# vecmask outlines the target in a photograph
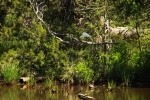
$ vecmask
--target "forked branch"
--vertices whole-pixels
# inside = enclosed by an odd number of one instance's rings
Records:
[[[55,32],[53,32],[53,31],[49,29],[48,25],[44,22],[43,18],[43,14],[41,10],[43,10],[43,8],[44,4],[43,6],[44,2],[42,2],[38,3],[37,0],[29,0],[29,1],[36,16],[42,23],[44,27],[45,27],[48,32],[49,33],[57,39],[61,41],[61,42],[68,43],[70,42],[68,41],[66,41],[57,36],[59,34]]]
[[[50,29],[43,19],[43,15],[42,10],[43,10],[43,6],[45,6],[43,1],[39,3],[39,1],[37,0],[29,0],[29,1],[36,16],[39,20],[41,23],[42,21],[43,26],[45,27],[48,32],[49,33],[57,39],[61,41],[63,43],[72,43],[72,41],[68,41],[63,39],[60,37],[59,38],[60,34],[55,32]],[[88,45],[97,44],[95,45],[99,44],[103,44],[101,45],[106,44],[102,42],[100,43],[98,43],[90,41],[82,41],[79,39],[72,36],[69,38],[73,38],[71,40],[73,39],[73,41],[83,44],[90,44]],[[108,44],[113,44],[111,43],[107,43]]]

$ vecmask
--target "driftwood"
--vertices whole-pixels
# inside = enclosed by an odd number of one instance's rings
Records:
[[[28,81],[32,78],[28,77],[21,77],[19,80],[20,83],[25,83],[30,82]]]
[[[79,93],[78,96],[80,99],[85,100],[94,100],[95,98],[87,95],[85,94]]]

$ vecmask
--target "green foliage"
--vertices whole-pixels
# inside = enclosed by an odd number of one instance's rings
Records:
[[[9,83],[11,83],[15,81],[19,78],[19,69],[18,64],[14,62],[15,63],[8,63],[2,66],[1,70],[0,73],[1,71],[1,75],[4,79],[4,82]]]
[[[75,66],[67,66],[69,67],[65,67],[65,68],[62,75],[62,80],[66,82],[74,83],[74,80],[73,80],[75,72],[74,68],[73,67]]]
[[[149,74],[150,68],[149,66],[150,62],[149,63],[150,55],[150,51],[149,50],[145,50],[145,51],[140,52],[138,62],[137,60],[138,65],[135,71],[134,81],[139,81],[148,83],[150,78],[150,72]]]
[[[11,83],[15,81],[16,81],[17,78],[18,80],[19,74],[19,70],[20,70],[19,66],[19,62],[16,58],[18,57],[18,52],[14,50],[9,50],[9,51],[4,53],[0,58],[0,73],[6,83]]]
[[[41,11],[43,14],[43,19],[48,27],[53,30],[61,34],[69,34],[72,36],[65,37],[61,38],[69,41],[73,39],[69,37],[73,36],[79,38],[82,33],[85,32],[89,33],[93,39],[98,35],[102,35],[104,31],[102,26],[100,22],[100,17],[106,15],[105,18],[112,20],[113,25],[137,27],[139,29],[143,28],[143,34],[139,31],[140,35],[138,39],[134,39],[129,37],[131,39],[124,39],[120,37],[113,37],[119,43],[111,46],[107,52],[103,51],[103,45],[86,45],[74,42],[74,41],[70,44],[66,44],[62,43],[54,37],[50,35],[45,26],[37,19],[32,7],[28,0],[2,0],[0,3],[0,15],[2,15],[0,18],[0,61],[1,75],[4,76],[5,80],[10,82],[16,79],[18,71],[23,75],[26,74],[26,75],[45,76],[51,79],[62,79],[62,80],[75,82],[84,83],[97,80],[108,80],[108,79],[116,81],[144,81],[149,80],[149,61],[150,36],[149,32],[150,22],[149,14],[150,9],[148,0],[139,1],[135,0],[106,0],[104,3],[104,0],[70,0],[72,1],[64,0],[45,0],[44,7]],[[83,22],[79,23],[79,18],[83,18]],[[25,70],[21,72],[19,69]],[[15,73],[13,77],[12,73]]]
[[[75,77],[74,75],[75,79],[75,81],[78,81],[80,83],[87,83],[91,81],[92,81],[93,76],[93,72],[92,69],[88,68],[88,67],[85,61],[84,60],[80,60],[82,61],[78,62],[74,69],[75,73]]]
[[[55,85],[54,82],[54,80],[52,79],[48,79],[50,78],[46,79],[45,84],[46,87],[51,88]]]
[[[135,71],[133,71],[137,64],[136,65],[138,57],[136,60],[135,57],[136,56],[138,55],[133,55],[137,53],[132,50],[134,50],[132,46],[124,41],[122,41],[122,42],[117,45],[121,45],[120,46],[116,46],[114,50],[115,50],[114,53],[112,53],[109,60],[110,60],[109,67],[110,65],[109,71],[109,75],[108,75],[110,79],[113,79],[117,81],[122,80],[124,81],[125,78],[130,78],[131,80],[134,72]]]

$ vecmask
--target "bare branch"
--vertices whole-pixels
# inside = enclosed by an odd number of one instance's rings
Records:
[[[57,39],[64,43],[70,43],[70,41],[66,41],[56,35],[58,35],[58,33],[54,32],[51,30],[49,28],[46,24],[43,19],[43,13],[41,12],[39,7],[43,4],[45,3],[43,2],[39,3],[39,4],[34,0],[29,0],[30,3],[32,7],[34,12],[36,15],[36,16],[42,23],[45,27],[49,33]],[[74,40],[79,41],[77,38],[74,38]],[[42,7],[41,6],[41,8],[42,8]]]
[[[38,4],[36,1],[32,0],[29,0],[30,3],[32,7],[34,12],[36,15],[36,16],[42,23],[45,27],[49,33],[57,39],[60,40],[60,41],[65,43],[69,43],[69,41],[65,41],[59,37],[56,36],[58,33],[51,31],[44,21],[43,18],[43,13],[41,12],[39,7],[45,2],[42,2]]]
[[[41,2],[39,5],[36,1],[32,0],[29,0],[30,3],[34,11],[34,12],[39,20],[44,24],[46,23],[43,21],[43,14],[39,9],[40,5],[44,3],[45,2]]]
[[[42,23],[43,25],[52,36],[59,40],[63,43],[68,43],[66,44],[71,43],[73,42],[71,41],[67,41],[59,37],[60,34],[53,31],[49,29],[48,25],[44,22],[43,18],[43,14],[41,10],[43,10],[43,8],[45,5],[42,5],[45,3],[43,2],[38,3],[36,0],[29,0],[29,1],[36,16]],[[98,44],[102,45],[100,44],[106,44],[106,43],[105,41],[105,43],[103,42],[104,43],[100,42],[102,43],[98,42],[100,43],[88,41],[79,41],[81,40],[72,36],[70,37],[74,40],[73,41],[80,43],[92,45],[93,44],[98,45]],[[107,44],[111,44],[112,43],[108,43]],[[40,9],[41,7],[42,9]]]

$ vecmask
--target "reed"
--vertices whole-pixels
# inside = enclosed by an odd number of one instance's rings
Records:
[[[115,83],[112,79],[111,81],[108,81],[107,90],[110,91],[114,90],[116,87],[116,81]]]

